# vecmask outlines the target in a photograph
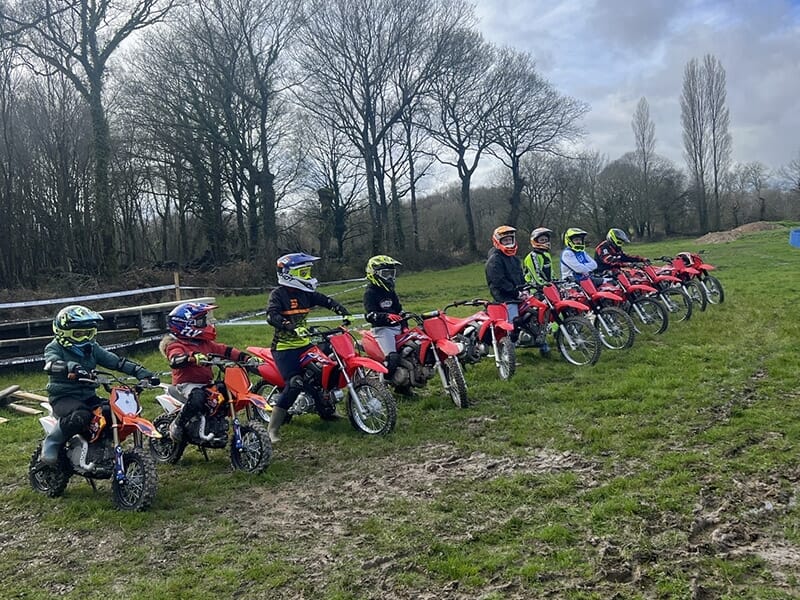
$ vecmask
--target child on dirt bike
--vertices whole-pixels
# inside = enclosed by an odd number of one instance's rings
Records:
[[[626,264],[632,264],[646,262],[646,258],[639,256],[626,254],[623,250],[623,245],[631,242],[628,236],[622,229],[616,228],[611,228],[608,232],[605,239],[596,246],[595,251],[595,259],[597,263],[597,272],[602,272],[608,270],[614,269]]]
[[[532,248],[531,252],[523,259],[523,272],[526,282],[540,286],[553,280],[553,272],[552,257],[550,252],[552,231],[544,227],[539,227],[532,231],[530,237],[530,241]]]
[[[518,304],[521,295],[520,291],[525,283],[521,261],[516,255],[518,247],[516,240],[516,229],[512,227],[503,225],[495,229],[492,235],[493,248],[490,249],[485,266],[486,281],[494,301],[505,303],[507,307],[509,322],[518,316]]]
[[[66,440],[87,429],[92,419],[94,410],[98,407],[103,407],[104,414],[108,412],[108,400],[96,396],[94,383],[79,380],[92,378],[92,372],[99,366],[134,376],[141,380],[149,379],[151,384],[156,385],[160,382],[154,373],[137,363],[103,348],[96,341],[97,326],[104,318],[98,313],[81,305],[71,305],[61,309],[54,318],[52,325],[54,338],[44,349],[44,370],[50,376],[46,388],[54,415],[59,418],[56,426],[45,438],[42,445],[41,459],[44,463],[52,465],[57,463],[60,450]]]
[[[395,290],[396,268],[402,264],[388,255],[378,255],[370,258],[366,266],[366,274],[367,284],[363,299],[365,318],[371,325],[373,334],[385,357],[385,363],[389,372],[385,377],[390,383],[400,362],[400,356],[396,350],[396,335],[400,334],[403,320],[403,309]],[[414,396],[409,386],[395,389],[404,396]]]
[[[274,443],[280,441],[279,430],[286,416],[287,412],[303,389],[302,370],[300,363],[301,354],[311,345],[309,332],[305,326],[307,316],[313,306],[326,307],[342,316],[350,315],[348,309],[334,299],[316,291],[318,280],[312,277],[312,264],[320,258],[303,253],[290,253],[279,258],[277,262],[277,274],[279,286],[272,291],[269,297],[267,312],[267,320],[275,329],[272,345],[273,355],[277,368],[286,383],[272,411],[268,430],[270,439]]]
[[[203,364],[210,354],[221,356],[236,362],[244,362],[251,359],[250,355],[236,348],[216,341],[216,327],[208,321],[208,313],[218,306],[202,303],[187,302],[176,306],[168,315],[167,322],[169,333],[163,337],[159,345],[159,350],[167,359],[172,372],[172,383],[187,400],[170,426],[169,433],[173,441],[180,442],[183,438],[185,426],[194,416],[203,412],[207,400],[207,389],[213,382],[212,367]]]
[[[568,228],[564,235],[564,248],[561,255],[560,266],[561,274],[564,279],[578,279],[584,276],[590,276],[597,267],[596,261],[589,256],[585,251],[585,240],[588,233],[580,228]]]

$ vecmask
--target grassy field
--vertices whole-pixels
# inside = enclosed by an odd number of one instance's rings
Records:
[[[345,599],[688,598],[800,598],[800,513],[796,505],[800,480],[800,416],[798,384],[800,250],[788,246],[788,229],[750,234],[730,243],[697,246],[691,239],[631,247],[634,252],[653,256],[703,248],[725,288],[726,301],[671,327],[661,337],[639,338],[628,351],[605,351],[594,367],[574,368],[558,357],[541,358],[536,350],[519,350],[517,375],[509,382],[500,381],[490,360],[466,371],[473,407],[458,411],[434,381],[416,400],[400,403],[397,431],[383,440],[358,435],[345,419],[329,424],[309,415],[289,423],[269,469],[257,478],[231,472],[226,451],[212,451],[208,462],[191,449],[177,466],[159,466],[159,492],[148,513],[118,513],[111,507],[109,483],[100,482],[97,494],[82,480],[73,478],[63,498],[49,499],[30,490],[26,465],[42,434],[37,419],[0,409],[10,421],[0,426],[0,598],[296,598]],[[482,264],[447,271],[400,275],[397,286],[407,310],[428,310],[458,299],[486,295]],[[220,327],[220,340],[240,346],[267,344],[268,326]],[[219,298],[221,317],[263,309],[266,297]],[[45,377],[35,374],[0,378],[0,389],[15,382],[30,391],[43,391]],[[359,313],[361,290],[351,285],[324,289]],[[163,370],[163,358],[152,354],[136,357],[152,368]],[[157,414],[151,391],[142,398],[149,415]]]

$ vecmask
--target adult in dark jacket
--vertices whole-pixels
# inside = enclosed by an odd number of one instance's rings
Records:
[[[101,406],[109,419],[108,400],[96,396],[96,385],[91,381],[92,373],[98,366],[157,383],[154,373],[137,363],[103,348],[96,341],[97,326],[103,319],[99,313],[80,305],[72,305],[59,310],[53,321],[54,338],[44,349],[45,370],[49,377],[46,389],[53,412],[58,419],[56,426],[43,440],[41,460],[47,464],[55,464],[58,460],[58,454],[64,442],[73,436],[86,430],[93,417],[93,411]]]
[[[280,257],[277,262],[277,274],[279,286],[270,293],[267,309],[267,322],[275,328],[275,333],[272,343],[273,355],[276,365],[286,383],[272,411],[268,430],[272,443],[280,441],[279,430],[286,416],[287,412],[303,389],[302,372],[300,357],[311,344],[310,335],[305,326],[308,313],[315,306],[325,307],[342,316],[350,315],[348,309],[334,299],[316,291],[318,280],[312,277],[312,264],[320,258],[303,253],[292,253]]]
[[[518,302],[520,298],[520,290],[525,284],[521,260],[516,255],[518,246],[516,240],[516,228],[504,225],[495,229],[492,235],[493,248],[490,249],[485,266],[486,281],[494,301],[506,303],[509,315],[509,322],[518,316]]]

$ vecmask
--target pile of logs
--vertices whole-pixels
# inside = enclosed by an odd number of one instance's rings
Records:
[[[12,385],[0,391],[0,407],[10,409],[20,413],[31,415],[37,415],[42,414],[42,410],[37,408],[33,408],[30,404],[40,405],[49,401],[47,397],[21,390],[19,385]],[[0,424],[5,423],[8,419],[0,417]]]

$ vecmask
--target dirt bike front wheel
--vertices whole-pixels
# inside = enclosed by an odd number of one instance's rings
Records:
[[[126,476],[121,481],[112,476],[112,497],[114,505],[118,510],[131,511],[141,511],[149,507],[155,497],[158,485],[157,471],[153,457],[142,448],[137,447],[123,453],[122,459]]]
[[[47,465],[40,460],[41,452],[41,443],[34,452],[31,458],[29,466],[29,481],[33,490],[52,498],[62,496],[70,479],[70,474],[63,471],[60,467],[60,463],[66,460],[63,456],[59,455],[59,464],[53,465]]]
[[[704,289],[707,300],[709,304],[720,304],[724,302],[724,291],[721,283],[715,276],[707,275],[704,280]]]
[[[394,430],[397,418],[397,407],[396,400],[383,383],[372,380],[365,380],[359,383],[354,382],[354,388],[358,397],[358,401],[348,395],[347,402],[347,412],[351,425],[357,430],[369,435],[385,435]]]
[[[504,336],[498,343],[498,356],[496,360],[499,375],[500,379],[506,381],[512,378],[516,370],[516,348],[514,343],[509,336]]]
[[[620,308],[613,306],[609,306],[602,309],[596,317],[594,324],[598,332],[602,344],[607,348],[614,350],[630,348],[633,344],[635,336],[635,326],[630,316]]]
[[[268,432],[261,422],[251,421],[240,426],[241,440],[241,448],[237,448],[234,440],[231,441],[230,456],[231,463],[234,469],[253,474],[261,473],[269,466],[272,455],[272,447]]]
[[[581,316],[574,316],[566,319],[560,325],[555,335],[557,347],[563,358],[571,364],[578,366],[594,365],[600,357],[602,345],[598,332],[589,320]]]
[[[702,286],[698,280],[694,279],[691,279],[683,282],[683,287],[691,299],[693,304],[698,307],[701,312],[706,310],[708,304],[706,295]]]
[[[663,333],[667,329],[669,322],[669,318],[667,310],[660,302],[652,298],[646,297],[641,297],[630,303],[628,311],[631,316],[635,327],[638,334],[655,335]]]
[[[447,383],[447,391],[455,405],[460,408],[467,408],[469,404],[466,379],[462,367],[456,357],[451,356],[446,359],[442,365]]]
[[[180,459],[186,447],[186,441],[177,442],[173,441],[170,435],[169,429],[171,424],[178,414],[177,412],[159,415],[153,422],[155,428],[161,434],[161,438],[149,438],[149,449],[155,461],[159,463],[176,464]]]
[[[689,321],[693,313],[692,300],[682,287],[677,287],[670,287],[665,289],[660,292],[659,296],[664,305],[670,313],[670,321]]]

